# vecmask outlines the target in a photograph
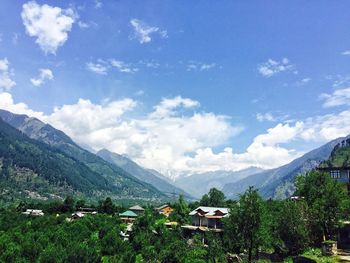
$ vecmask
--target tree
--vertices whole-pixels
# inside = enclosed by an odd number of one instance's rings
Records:
[[[110,197],[107,197],[101,204],[100,202],[99,208],[99,212],[110,214],[113,214],[115,209],[114,210],[114,205]]]
[[[200,202],[200,205],[205,206],[222,207],[226,206],[224,193],[219,190],[215,188],[211,188],[209,191],[209,193],[204,195],[203,196]]]
[[[189,210],[188,204],[187,204],[182,195],[180,195],[178,200],[175,202],[173,206],[174,210],[170,215],[169,219],[177,222],[182,225],[183,224],[188,223],[189,219],[189,215],[188,215],[190,211]]]
[[[344,212],[347,202],[348,197],[345,188],[338,182],[330,177],[329,174],[319,171],[312,171],[304,175],[296,178],[296,194],[303,197],[307,203],[310,219],[311,226],[318,242],[325,239],[331,239],[339,222]]]
[[[276,251],[282,252],[283,251],[288,255],[296,255],[304,251],[308,247],[309,241],[309,230],[307,222],[306,208],[306,204],[302,201],[295,202],[290,200],[286,200],[278,203],[273,206],[272,218],[273,218],[272,222],[273,234],[275,239],[273,243]]]
[[[240,252],[246,249],[248,250],[248,262],[252,262],[252,257],[254,250],[256,251],[260,244],[261,240],[260,236],[263,228],[263,218],[262,216],[264,212],[263,209],[264,209],[261,197],[259,195],[256,189],[250,187],[242,196],[241,194],[238,204],[230,208],[230,215],[225,224],[225,239],[228,244],[228,247],[238,252]]]
[[[74,208],[74,204],[75,202],[73,198],[74,197],[68,196],[67,196],[63,203],[62,210],[62,212],[73,212]]]
[[[85,206],[85,200],[83,199],[81,199],[77,201],[76,204],[76,209],[79,210],[77,209],[81,208]]]

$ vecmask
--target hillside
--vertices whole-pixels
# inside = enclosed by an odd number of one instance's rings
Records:
[[[253,186],[259,189],[260,194],[265,198],[269,198],[282,199],[291,196],[294,192],[294,178],[298,175],[306,172],[318,166],[322,162],[329,158],[335,146],[339,144],[342,141],[350,138],[350,136],[343,138],[338,138],[308,153],[286,165],[247,177],[234,183],[227,184],[223,187],[223,191],[228,197],[236,199],[239,194],[244,192],[249,186]]]
[[[140,180],[148,183],[152,185],[162,192],[171,197],[177,196],[181,194],[188,198],[191,198],[191,196],[183,190],[173,185],[166,180],[164,176],[162,178],[156,175],[148,170],[143,168],[128,158],[119,154],[111,152],[105,149],[102,149],[96,154],[105,160],[120,167]]]
[[[345,138],[345,139],[338,143],[334,148],[331,154],[329,159],[325,161],[320,164],[320,167],[350,167],[350,138]]]
[[[115,192],[119,189],[109,183],[105,178],[92,171],[84,164],[72,158],[60,151],[49,146],[31,139],[22,133],[0,119],[0,180],[1,188],[0,199],[5,200],[9,198],[15,199],[21,196],[25,197],[35,196],[44,199],[54,195],[63,196],[70,193],[81,194],[90,197],[94,195],[100,195]]]
[[[228,171],[218,171],[210,172],[195,174],[188,176],[183,176],[176,180],[175,184],[196,197],[199,198],[205,194],[213,187],[221,190],[224,186],[229,183],[233,183],[241,179],[246,177],[264,171],[261,169],[253,167],[236,172]]]
[[[103,159],[83,149],[76,144],[66,135],[63,132],[56,129],[50,125],[46,124],[35,118],[31,118],[25,115],[14,114],[8,111],[0,110],[0,118],[25,134],[33,140],[44,143],[64,153],[65,155],[70,157],[83,164],[92,172],[107,180],[109,184],[114,186],[115,192],[114,198],[121,198],[130,199],[139,198],[154,199],[163,198],[166,196],[152,186],[139,180],[120,168],[103,160]]]

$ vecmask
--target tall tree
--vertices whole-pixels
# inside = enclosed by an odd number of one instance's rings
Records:
[[[270,210],[272,210],[271,216],[272,232],[274,239],[272,244],[276,252],[283,253],[290,255],[296,255],[300,253],[305,249],[306,249],[309,243],[309,227],[307,221],[306,204],[302,201],[295,202],[290,200],[285,200],[283,201],[277,201],[271,204]]]
[[[174,211],[171,213],[169,218],[172,220],[176,221],[180,224],[183,224],[188,223],[189,219],[189,213],[190,211],[187,203],[181,194],[178,199],[173,205]]]
[[[346,207],[348,197],[344,186],[340,183],[330,177],[328,173],[317,171],[311,171],[305,175],[299,176],[296,180],[297,195],[302,196],[307,204],[310,217],[310,222],[313,226],[315,233],[318,237],[318,241],[326,239],[331,239],[340,220],[341,219]]]
[[[255,188],[251,187],[242,195],[241,194],[238,204],[234,205],[230,208],[230,215],[225,224],[225,239],[230,249],[240,252],[246,249],[248,252],[248,262],[252,262],[252,257],[254,250],[256,251],[260,244],[261,240],[260,235],[262,231],[263,221],[264,206],[263,205],[262,199]]]
[[[112,214],[114,213],[115,209],[114,210],[114,205],[110,197],[107,197],[104,201],[99,204],[99,211],[103,213]]]

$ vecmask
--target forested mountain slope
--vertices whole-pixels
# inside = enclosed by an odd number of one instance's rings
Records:
[[[108,187],[113,187],[114,198],[121,198],[132,199],[136,198],[157,199],[166,197],[162,193],[152,186],[137,179],[126,172],[122,169],[105,161],[101,158],[83,149],[73,142],[67,135],[47,124],[43,123],[37,119],[22,115],[13,114],[9,112],[1,110],[0,117],[10,124],[30,137],[35,140],[29,140],[33,143],[43,142],[39,144],[44,146],[48,149],[55,150],[66,157],[70,157],[70,159],[74,160],[81,165],[83,165],[89,172],[76,172],[82,177],[89,177],[89,174],[93,174],[107,182]],[[9,125],[5,125],[6,123],[2,121],[2,126],[9,130]],[[22,134],[22,138],[28,138]],[[61,164],[57,164],[59,167]]]

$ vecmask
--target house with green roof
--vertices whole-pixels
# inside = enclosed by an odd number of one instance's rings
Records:
[[[137,217],[138,215],[132,211],[128,210],[124,212],[119,214],[119,218],[120,217],[122,221],[126,222],[130,222],[134,221]]]

